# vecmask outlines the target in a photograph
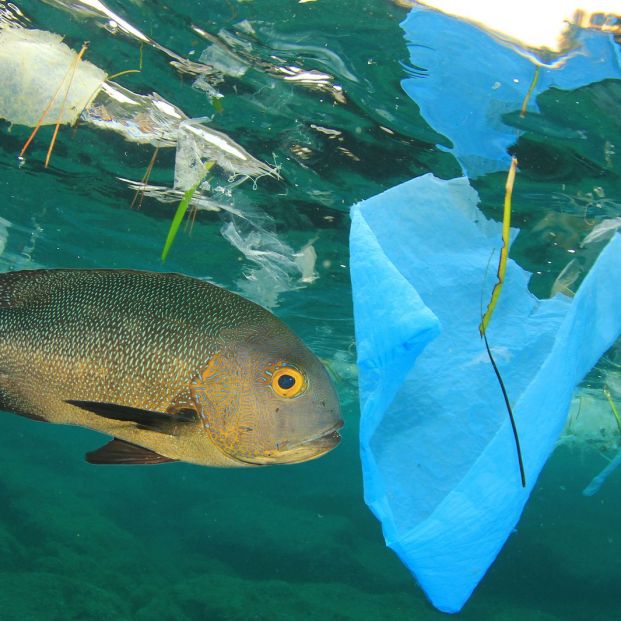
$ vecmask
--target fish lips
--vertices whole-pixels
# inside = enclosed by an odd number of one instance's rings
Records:
[[[337,431],[343,427],[343,421],[340,421],[329,429],[307,440],[293,445],[286,443],[280,443],[278,449],[265,456],[257,456],[251,459],[239,460],[251,464],[258,465],[281,464],[290,464],[303,462],[318,458],[325,454],[337,446],[341,439],[341,434]]]

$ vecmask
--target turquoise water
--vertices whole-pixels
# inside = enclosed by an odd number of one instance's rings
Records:
[[[177,271],[208,279],[270,305],[334,370],[346,422],[340,447],[319,460],[295,466],[238,471],[174,464],[150,467],[97,467],[86,464],[82,456],[106,440],[92,431],[41,424],[6,414],[0,439],[0,618],[9,620],[124,619],[202,620],[297,619],[371,620],[439,619],[405,569],[383,543],[380,527],[364,505],[357,445],[358,406],[347,242],[349,205],[427,171],[446,179],[460,176],[460,166],[436,145],[449,143],[428,126],[398,84],[405,77],[408,54],[399,24],[407,12],[385,0],[297,3],[278,1],[162,3],[147,1],[108,4],[160,44],[196,61],[209,42],[192,29],[193,24],[244,59],[246,73],[214,83],[220,101],[191,85],[195,78],[173,70],[164,54],[103,30],[98,20],[37,2],[18,3],[33,27],[64,34],[74,50],[90,40],[87,58],[112,74],[142,66],[142,71],[117,78],[128,89],[141,93],[156,91],[191,117],[213,116],[212,126],[232,137],[258,159],[279,166],[281,179],[265,177],[236,186],[220,211],[199,211],[191,233],[181,231],[164,266],[159,257],[177,203],[146,195],[139,209],[129,209],[135,192],[120,178],[141,181],[154,147],[127,142],[121,136],[80,123],[75,129],[62,128],[49,168],[42,167],[52,129],[42,129],[20,168],[17,156],[31,129],[0,122],[0,233],[2,270],[44,267],[103,267]],[[621,511],[621,474],[616,472],[597,495],[586,499],[580,492],[607,462],[594,450],[588,446],[558,449],[548,463],[518,527],[460,617],[474,621],[617,619],[621,553],[617,519]],[[597,251],[579,244],[598,222],[621,215],[619,95],[620,81],[609,80],[567,93],[541,95],[542,114],[513,147],[521,163],[514,199],[516,225],[523,229],[511,252],[523,267],[534,272],[531,290],[544,296],[572,257],[587,270]],[[475,184],[487,215],[500,219],[505,174],[482,176]],[[173,182],[174,150],[161,149],[149,183],[170,188]],[[317,255],[312,283],[290,265],[296,252],[311,243]],[[614,348],[587,381],[596,389],[618,368],[619,354]],[[279,66],[326,74],[312,88],[284,78]],[[229,223],[257,244],[243,253],[220,234]],[[271,252],[262,265],[252,251]],[[576,100],[590,113],[574,114]],[[245,219],[230,213],[231,205],[247,215]]]

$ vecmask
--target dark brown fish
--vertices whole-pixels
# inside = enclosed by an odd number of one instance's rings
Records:
[[[35,419],[90,428],[115,437],[110,443],[86,456],[91,463],[156,463],[179,460],[214,466],[240,466],[299,462],[316,458],[337,445],[342,424],[336,393],[322,364],[282,322],[265,309],[220,287],[182,275],[120,270],[38,270],[0,274],[0,407]]]

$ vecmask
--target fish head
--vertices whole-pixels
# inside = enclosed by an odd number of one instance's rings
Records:
[[[232,460],[252,465],[283,464],[302,462],[319,457],[335,447],[340,441],[339,429],[343,426],[337,394],[323,364],[293,333],[281,329],[273,333],[265,332],[224,349],[210,359],[192,390],[205,429],[211,441]]]

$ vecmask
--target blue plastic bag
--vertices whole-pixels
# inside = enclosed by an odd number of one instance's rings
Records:
[[[563,427],[575,386],[621,334],[621,235],[616,235],[603,251],[573,300],[560,295],[548,300],[539,300],[528,291],[529,274],[509,259],[504,288],[486,334],[508,390],[521,439],[527,482],[526,490],[521,486],[514,442],[503,397],[477,329],[495,277],[495,260],[490,266],[490,255],[500,247],[501,224],[487,220],[477,207],[478,197],[465,179],[442,181],[429,174],[412,180],[354,206],[351,213],[350,257],[359,370],[361,417],[360,440],[366,502],[381,522],[386,541],[411,571],[436,607],[446,612],[459,612],[516,525],[532,488]]]

